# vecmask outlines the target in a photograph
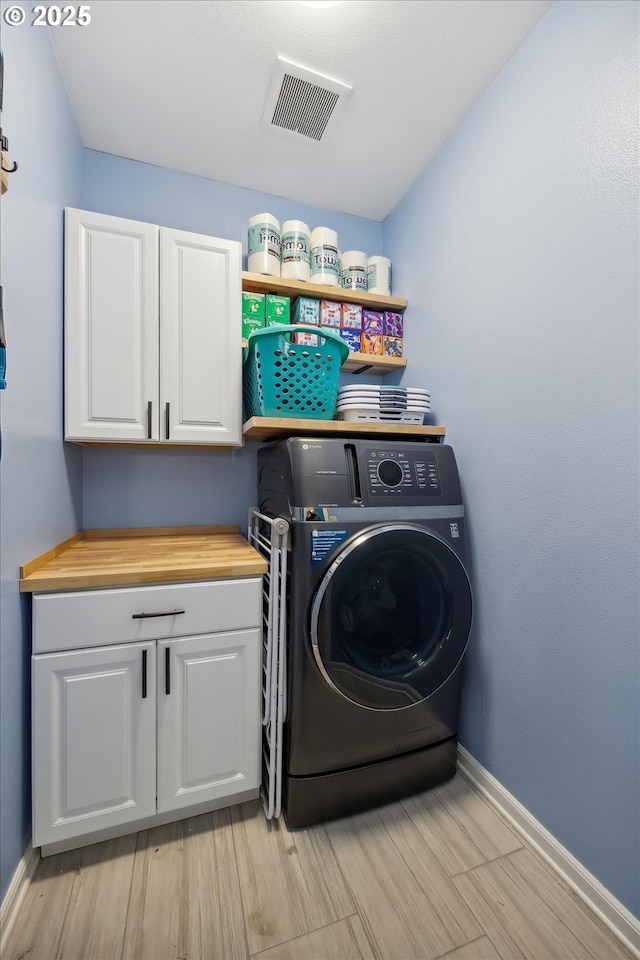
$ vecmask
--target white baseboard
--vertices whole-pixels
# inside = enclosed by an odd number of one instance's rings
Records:
[[[12,879],[0,906],[0,957],[5,955],[6,942],[30,883],[40,858],[38,849],[29,846],[15,869]]]
[[[459,770],[501,813],[614,934],[621,940],[634,957],[640,959],[640,921],[609,891],[511,794],[463,747],[458,745]]]

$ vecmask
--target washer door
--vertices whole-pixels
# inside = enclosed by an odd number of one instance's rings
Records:
[[[398,709],[410,706],[432,694],[452,673],[465,651],[472,622],[472,592],[464,565],[443,539],[416,524],[389,524],[370,528],[347,543],[332,563],[318,587],[311,609],[311,637],[313,653],[324,678],[348,700],[370,709]]]

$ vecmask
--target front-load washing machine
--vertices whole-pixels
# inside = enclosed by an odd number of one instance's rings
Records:
[[[472,623],[472,592],[468,575],[464,515],[459,478],[452,448],[447,445],[387,440],[297,437],[264,446],[258,454],[259,503],[262,514],[287,518],[291,525],[288,566],[287,712],[283,767],[283,805],[288,824],[297,828],[347,815],[432,787],[455,775],[463,657]]]

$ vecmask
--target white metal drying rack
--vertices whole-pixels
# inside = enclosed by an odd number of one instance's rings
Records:
[[[282,782],[283,727],[286,716],[286,588],[289,524],[284,518],[271,518],[262,514],[254,507],[249,510],[248,540],[268,562],[268,572],[263,579],[263,605],[262,616],[263,662],[262,683],[263,705],[262,717],[263,731],[263,770],[261,794],[266,819],[278,818],[281,812]]]

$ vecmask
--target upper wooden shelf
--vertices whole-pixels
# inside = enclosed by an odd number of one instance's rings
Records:
[[[420,439],[433,442],[441,442],[447,433],[444,426],[418,425],[399,423],[367,422],[282,418],[253,417],[243,425],[243,435],[245,440],[267,441],[300,434],[308,436],[355,436],[386,437],[398,439]]]
[[[406,308],[408,302],[404,299],[348,290],[338,287],[247,272],[242,272],[242,289],[247,292],[270,293],[294,298],[300,295],[339,302],[355,303],[374,310],[384,310],[401,311]]]

